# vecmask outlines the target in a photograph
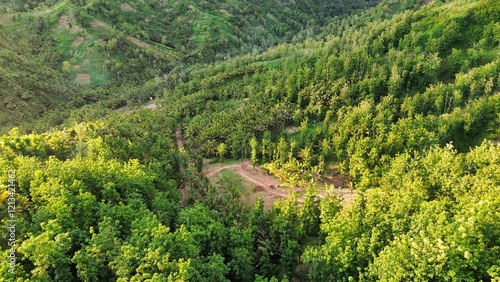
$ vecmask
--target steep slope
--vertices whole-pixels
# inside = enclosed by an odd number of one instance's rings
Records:
[[[499,43],[497,18],[500,12],[499,4],[493,1],[485,0],[472,2],[455,1],[450,4],[433,2],[415,11],[405,11],[389,19],[369,22],[357,16],[339,21],[336,34],[318,41],[308,40],[301,44],[279,45],[258,56],[244,56],[211,66],[199,65],[183,70],[184,80],[179,79],[180,70],[173,70],[169,80],[175,82],[165,96],[172,115],[180,117],[179,122],[185,123],[185,136],[189,146],[207,155],[215,155],[220,144],[228,145],[225,153],[235,158],[250,156],[249,141],[255,135],[266,145],[257,155],[264,162],[270,162],[271,171],[289,170],[292,176],[301,170],[307,180],[323,169],[325,159],[340,163],[340,170],[349,176],[353,185],[370,185],[366,180],[384,165],[384,161],[399,153],[424,150],[435,144],[443,145],[451,141],[460,150],[464,151],[486,138],[498,138],[498,99]],[[300,134],[288,133],[283,129],[292,124],[300,127]],[[266,130],[272,133],[271,137],[265,138]]]
[[[496,281],[500,279],[500,147],[489,140],[500,138],[500,24],[500,3],[495,0],[452,0],[447,2],[387,1],[353,16],[334,18],[321,35],[232,58],[219,63],[178,64],[164,51],[171,50],[139,37],[121,33],[114,23],[99,21],[81,8],[61,3],[50,12],[31,11],[45,19],[46,35],[64,31],[77,10],[92,24],[79,46],[95,44],[111,76],[103,85],[71,86],[69,93],[73,105],[86,106],[68,113],[67,127],[40,134],[23,134],[15,129],[0,137],[0,243],[4,259],[0,261],[1,281],[257,281]],[[214,184],[203,175],[204,157],[215,157],[219,160],[248,158],[297,189],[265,211],[262,200],[250,208],[240,201],[246,185],[229,173]],[[28,54],[30,68],[46,63],[43,73],[55,73],[48,82],[58,82],[57,71],[89,55],[73,45],[78,34],[72,31],[70,37],[30,42],[17,49],[5,47],[1,57],[14,72],[2,69],[2,82],[7,87],[18,86],[11,78],[19,74],[26,80],[31,72],[18,63]],[[332,193],[318,198],[317,190],[334,191],[332,177],[344,179],[358,196],[345,208],[339,198]],[[109,111],[125,102],[144,100],[155,94],[155,109]],[[33,52],[28,46],[49,46],[62,48],[56,52]],[[120,7],[132,14],[135,3],[120,3]],[[54,83],[47,93],[61,93]],[[17,219],[14,232],[7,219]],[[307,186],[305,196],[293,192]],[[36,91],[26,86],[27,94]]]
[[[83,25],[89,24],[89,18],[83,15],[87,13],[123,32],[140,40],[165,48],[170,48],[182,58],[191,62],[200,61],[211,61],[224,58],[229,54],[235,54],[250,51],[255,48],[262,50],[279,42],[284,42],[289,40],[298,33],[308,28],[312,31],[319,28],[324,21],[335,15],[345,14],[355,10],[375,4],[376,0],[366,1],[288,1],[281,2],[271,1],[191,1],[183,0],[162,2],[149,0],[144,1],[133,0],[126,2],[94,1],[75,1],[82,10],[76,15],[77,20]]]
[[[22,65],[38,74],[36,79],[26,79],[27,73],[11,77],[8,85],[5,79],[2,96],[3,104],[9,107],[4,112],[1,132],[6,132],[14,125],[22,125],[23,130],[35,128],[45,130],[67,118],[72,110],[90,103],[98,103],[99,110],[90,110],[100,117],[110,109],[144,102],[150,96],[162,96],[161,83],[166,74],[177,67],[205,61],[212,61],[236,54],[264,49],[279,42],[289,41],[299,32],[304,37],[316,32],[331,16],[343,14],[373,4],[377,1],[336,1],[333,7],[330,1],[279,2],[265,1],[257,3],[244,1],[193,2],[189,1],[131,1],[127,2],[103,1],[27,1],[15,0],[1,6],[0,23],[10,41],[3,41],[4,56],[11,56],[5,52],[16,51],[11,59],[12,65],[3,65],[5,72],[13,71]],[[55,106],[59,102],[67,102],[68,97],[71,102],[62,109]],[[40,118],[43,113],[45,119],[36,125],[31,124],[35,118]],[[22,86],[15,94],[5,92],[15,88],[13,84]],[[40,87],[41,77],[45,77],[48,87]],[[13,48],[18,44],[30,45],[26,48]],[[33,99],[33,91],[38,93]],[[31,107],[30,111],[21,111]],[[14,98],[21,95],[23,99]]]
[[[0,105],[2,109],[0,113],[0,121],[3,129],[32,122],[49,109],[58,109],[62,102],[67,101],[68,85],[62,75],[56,68],[59,57],[53,49],[53,40],[42,32],[42,22],[33,19],[23,27],[27,33],[15,36],[15,37],[0,30],[0,71]]]

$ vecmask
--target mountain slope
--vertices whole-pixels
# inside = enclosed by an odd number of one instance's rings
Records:
[[[184,70],[184,79],[180,80],[177,72],[172,73],[169,80],[175,82],[165,94],[172,116],[180,116],[179,122],[184,123],[185,135],[192,147],[207,155],[216,155],[219,144],[223,143],[229,147],[227,151],[234,158],[249,156],[249,141],[254,135],[262,139],[266,131],[275,132],[274,147],[257,154],[265,162],[281,160],[276,166],[284,169],[283,162],[288,161],[309,167],[308,179],[317,165],[324,166],[324,160],[340,161],[342,171],[348,174],[354,184],[364,182],[363,178],[385,165],[379,161],[404,151],[423,150],[435,144],[452,143],[465,152],[469,147],[480,143],[484,137],[496,138],[498,123],[498,96],[499,44],[497,19],[500,8],[495,2],[484,0],[471,3],[453,1],[454,9],[449,9],[446,4],[434,2],[416,11],[406,11],[387,20],[367,22],[356,16],[341,21],[338,27],[344,29],[341,36],[331,36],[323,40],[277,46],[257,56],[240,57],[211,66],[198,65]],[[277,153],[280,134],[284,135],[285,149],[292,147],[290,154]],[[301,126],[302,134],[288,135],[283,127],[292,125]],[[305,165],[302,149],[310,153]],[[290,169],[303,170],[294,165]]]
[[[247,1],[189,1],[183,0],[162,2],[148,0],[144,1],[132,0],[127,2],[89,1],[76,1],[77,5],[85,12],[127,34],[146,42],[173,49],[181,57],[189,61],[211,61],[224,58],[229,54],[234,54],[251,51],[253,48],[262,49],[280,42],[288,41],[297,33],[307,28],[318,29],[324,21],[335,15],[345,14],[358,9],[374,5],[377,1],[296,1],[261,1],[257,2]],[[88,24],[85,17],[76,16],[83,25]]]
[[[500,279],[500,147],[494,143],[500,139],[500,2],[492,0],[417,1],[384,1],[375,7],[349,16],[333,18],[319,34],[305,32],[288,43],[210,63],[189,62],[189,53],[145,39],[130,26],[122,25],[130,20],[122,13],[139,13],[136,2],[120,3],[120,10],[107,9],[118,4],[110,1],[81,1],[79,6],[62,2],[48,10],[42,9],[20,14],[5,30],[15,30],[33,14],[45,32],[35,37],[26,36],[20,49],[5,48],[2,59],[13,67],[1,69],[6,87],[16,87],[15,76],[39,78],[39,73],[20,64],[26,55],[28,67],[39,67],[43,61],[51,83],[59,81],[58,72],[65,73],[61,85],[70,85],[66,98],[70,97],[64,127],[39,134],[24,134],[15,129],[0,137],[0,225],[0,243],[4,259],[0,261],[0,278],[9,281],[261,281],[496,281]],[[204,158],[219,162],[250,158],[254,169],[243,160],[245,174],[260,173],[262,168],[282,180],[269,182],[254,181],[254,188],[229,170],[214,182]],[[100,83],[85,85],[69,84],[79,69],[69,68],[93,57],[98,68],[84,70],[102,75]],[[241,197],[256,196],[263,190],[284,192],[291,192],[267,210],[262,200],[251,207]],[[338,188],[348,186],[357,196],[345,206],[337,196]],[[200,34],[209,36],[202,24],[217,21],[211,13],[200,16]],[[47,88],[47,96],[65,93],[55,84]],[[132,109],[133,105],[152,97],[148,108]],[[105,17],[86,10],[95,3]],[[169,4],[190,5],[202,9],[193,3],[178,1]],[[84,27],[79,17],[86,17],[90,27]],[[30,86],[45,87],[32,80]],[[127,103],[130,107],[111,111]],[[227,2],[239,7],[243,2]],[[12,218],[17,220],[13,231]]]
[[[62,75],[56,68],[59,57],[53,49],[53,40],[41,31],[42,22],[33,19],[24,27],[27,34],[14,37],[1,31],[0,52],[0,104],[2,108],[0,115],[0,122],[4,128],[16,126],[32,122],[48,109],[56,109],[67,100],[68,85]]]
[[[32,129],[39,128],[46,129],[70,116],[70,111],[86,104],[98,102],[112,108],[130,104],[141,103],[151,96],[161,96],[157,81],[179,66],[225,58],[231,55],[264,49],[279,42],[290,41],[295,34],[316,32],[332,15],[339,15],[374,4],[377,1],[337,1],[334,7],[330,1],[317,2],[305,1],[299,3],[266,1],[257,3],[244,1],[193,2],[189,1],[130,1],[126,3],[110,1],[25,1],[17,0],[1,5],[0,23],[10,41],[3,41],[4,57],[16,45],[29,45],[15,50],[12,65],[4,65],[4,72],[16,71],[22,65],[37,72],[37,79],[24,79],[30,74],[24,73],[3,81],[2,103],[7,107],[2,118],[2,131],[7,132],[12,125]],[[71,98],[69,105],[62,109],[55,105],[66,101]],[[44,120],[33,126],[34,118],[40,118],[44,114]],[[47,88],[40,86],[42,76],[46,78]],[[7,93],[11,89],[17,89],[13,84],[21,86],[15,93]],[[141,89],[136,96],[130,94],[132,89]],[[32,107],[30,111],[21,110]]]

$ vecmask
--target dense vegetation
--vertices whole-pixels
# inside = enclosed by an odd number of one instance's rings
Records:
[[[1,279],[17,281],[463,281],[500,281],[500,148],[497,144],[500,137],[500,3],[494,0],[410,1],[384,1],[371,8],[375,1],[200,1],[143,1],[122,3],[109,1],[16,1],[3,7],[0,52],[0,87],[2,132],[7,133],[0,137],[0,166],[2,235],[0,239],[4,259],[10,255],[8,220],[15,217],[16,263],[14,275],[7,259],[0,260]],[[299,200],[295,192],[266,210],[261,200],[251,207],[241,202],[242,180],[226,177],[213,184],[203,173],[202,157],[217,160],[247,158],[291,186],[302,186],[307,193]],[[347,206],[334,194],[316,195],[325,179],[338,171],[359,196]],[[7,210],[12,171],[15,170],[16,214]],[[92,82],[85,86],[72,82],[81,70],[91,73]],[[133,109],[154,95],[159,109]],[[184,148],[178,149],[174,133],[182,132]]]
[[[124,3],[105,1],[95,1],[81,0],[75,2],[83,10],[78,10],[79,14],[87,13],[101,19],[112,26],[144,41],[170,48],[186,61],[212,61],[217,58],[226,58],[228,53],[233,54],[250,51],[254,48],[262,50],[277,43],[289,40],[298,32],[316,29],[326,20],[335,15],[343,14],[352,10],[373,5],[376,0],[364,1],[357,0],[351,1],[340,0],[336,1],[302,1],[298,2],[254,1],[145,1],[134,0]],[[81,20],[82,24],[86,26],[85,17],[76,17]]]
[[[23,27],[27,33],[15,34],[7,34],[0,30],[0,59],[1,63],[0,68],[1,77],[0,82],[0,104],[2,108],[0,115],[0,121],[4,130],[10,126],[19,125],[31,122],[45,112],[47,108],[58,108],[68,92],[69,85],[65,83],[62,74],[55,70],[59,57],[52,47],[52,39],[41,32],[44,22],[30,21]]]
[[[73,110],[88,104],[97,103],[99,108],[114,109],[126,105],[134,105],[142,103],[151,96],[160,96],[162,87],[155,85],[171,71],[196,62],[210,62],[249,52],[258,52],[278,43],[290,41],[298,33],[298,40],[319,31],[323,24],[332,17],[375,4],[378,1],[351,1],[337,0],[333,8],[331,1],[306,1],[276,5],[274,1],[265,1],[261,3],[228,1],[228,3],[208,1],[195,2],[187,1],[131,1],[124,3],[109,1],[32,1],[17,0],[0,5],[0,25],[5,28],[3,52],[15,52],[17,57],[1,63],[6,70],[13,70],[7,76],[20,72],[14,81],[2,80],[0,97],[8,108],[0,117],[1,126],[0,131],[5,134],[11,126],[21,126],[24,132],[29,129],[42,132],[74,115]],[[89,74],[91,89],[81,88],[64,82],[78,81],[78,74]],[[103,114],[98,109],[86,114],[88,120]],[[57,103],[69,100],[68,105],[58,108]],[[12,95],[13,90],[20,87],[22,94]],[[47,85],[40,86],[44,74]],[[33,89],[42,89],[44,93],[33,93]],[[38,70],[32,74],[22,73],[28,70]],[[182,73],[177,73],[179,79],[185,79]],[[27,102],[34,108],[30,111]],[[2,56],[12,56],[8,53]]]
[[[196,65],[186,71],[187,83],[179,82],[164,93],[171,114],[185,125],[185,136],[194,150],[206,155],[216,155],[218,144],[225,143],[228,154],[235,158],[250,157],[250,140],[254,135],[260,140],[257,158],[274,173],[287,174],[287,169],[292,174],[303,173],[302,178],[311,178],[315,171],[321,172],[325,161],[339,161],[341,172],[348,175],[354,187],[365,189],[378,184],[370,179],[379,175],[396,155],[405,152],[424,151],[435,145],[451,143],[463,153],[471,146],[478,145],[486,137],[498,137],[500,99],[498,95],[500,61],[497,57],[499,43],[497,18],[499,14],[499,5],[490,1],[477,1],[470,4],[455,3],[454,10],[447,9],[444,4],[434,3],[416,11],[407,11],[383,21],[365,22],[357,17],[351,17],[341,21],[333,33],[325,40],[307,40],[302,44],[280,45],[260,55],[240,57],[203,69]],[[288,134],[282,129],[290,125],[301,126],[298,134]],[[356,23],[362,27],[343,30]]]

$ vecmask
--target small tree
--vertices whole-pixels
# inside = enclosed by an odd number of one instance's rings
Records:
[[[63,64],[62,68],[63,72],[68,73],[71,71],[71,65],[68,61],[64,61]]]
[[[225,153],[226,153],[227,147],[225,143],[220,143],[217,148],[217,151],[220,158],[220,162],[223,162]]]
[[[256,138],[254,137],[250,140],[251,152],[251,160],[253,164],[257,163],[258,162],[258,158],[257,154],[258,150],[257,145],[258,147],[258,142]]]
[[[201,173],[203,169],[203,158],[200,156],[198,156],[196,160],[196,168],[199,173]]]

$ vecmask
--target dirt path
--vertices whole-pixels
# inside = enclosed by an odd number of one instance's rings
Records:
[[[299,193],[305,191],[305,187],[287,188],[281,186],[282,182],[276,178],[263,172],[258,166],[253,166],[250,160],[245,160],[238,163],[225,165],[223,164],[211,164],[204,166],[203,171],[212,182],[216,182],[220,172],[227,169],[231,170],[240,176],[247,182],[255,185],[250,196],[242,196],[242,201],[252,206],[258,198],[264,199],[264,208],[268,210],[278,198],[287,199],[290,192],[298,192],[297,201],[301,205],[303,202],[304,193]],[[357,194],[346,187],[346,182],[341,179],[339,175],[334,175],[323,184],[326,185],[333,184],[336,188],[330,191],[340,196],[342,205],[345,206],[349,205],[349,202],[356,198]],[[182,132],[179,128],[175,133],[178,149],[183,148]],[[316,196],[322,199],[327,191],[323,191]]]
[[[304,187],[290,188],[286,188],[281,186],[282,183],[276,178],[265,173],[256,165],[255,169],[249,160],[245,160],[235,164],[226,165],[218,164],[207,165],[204,169],[206,176],[213,181],[217,178],[218,174],[223,170],[228,169],[233,171],[242,177],[246,181],[255,185],[254,193],[258,193],[265,192],[266,195],[263,198],[267,206],[269,206],[278,198],[287,198],[290,191],[291,192],[302,192],[306,189]],[[345,207],[351,201],[356,198],[356,193],[345,187],[337,184],[331,192],[332,192],[338,195],[342,198],[342,203]],[[303,193],[299,193],[297,200],[299,203],[303,203]],[[327,191],[323,191],[317,194],[321,199]],[[336,183],[341,183],[339,179]]]
[[[176,59],[177,58],[173,55],[155,46],[149,44],[133,37],[127,35],[126,40],[135,45],[142,48],[149,48],[157,51],[163,54],[172,59]]]
[[[181,130],[177,130],[175,134],[176,136],[176,138],[178,149],[184,148],[182,139],[182,135]]]
[[[255,185],[252,193],[255,197],[249,201],[249,204],[253,204],[258,196],[259,195],[263,198],[265,207],[267,208],[271,207],[275,200],[279,198],[287,198],[289,192],[294,191],[292,188],[287,191],[278,187],[281,185],[279,180],[271,176],[264,173],[260,168],[256,167],[254,168],[249,160],[245,160],[236,164],[227,165],[217,164],[209,165],[204,168],[204,171],[207,177],[213,181],[215,180],[220,172],[226,169],[232,170],[240,176],[246,181]],[[301,198],[297,198],[298,203],[302,203],[303,199]]]
[[[152,110],[156,110],[158,107],[156,103],[155,102],[151,102],[144,106],[144,108],[147,108]]]
[[[143,48],[150,47],[150,45],[135,38],[128,36],[127,35],[126,40],[127,40],[135,45]]]

